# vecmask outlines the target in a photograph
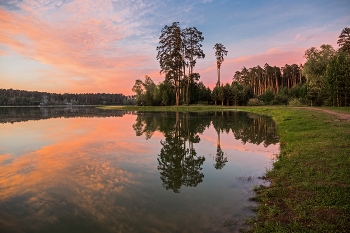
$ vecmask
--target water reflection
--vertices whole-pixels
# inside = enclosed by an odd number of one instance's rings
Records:
[[[161,178],[163,185],[167,190],[172,189],[175,193],[179,193],[182,185],[189,187],[196,187],[198,183],[200,183],[203,181],[204,175],[201,171],[202,170],[202,166],[205,160],[204,156],[197,156],[196,150],[191,147],[191,141],[186,149],[186,141],[178,135],[166,135],[165,141],[161,141],[161,144],[163,147],[157,159],[159,164],[157,168],[160,172]]]
[[[112,111],[113,110],[107,111],[101,110],[97,108],[91,107],[75,107],[70,106],[66,107],[6,107],[0,107],[0,123],[11,123],[28,121],[33,120],[40,120],[54,118],[61,118],[92,117],[121,117],[127,113],[127,111],[118,110]]]
[[[227,112],[189,113],[160,113],[156,115],[152,113],[139,113],[137,117],[136,122],[133,126],[137,136],[145,135],[146,140],[150,139],[156,130],[164,135],[165,139],[160,142],[162,148],[157,159],[159,164],[158,168],[164,188],[173,190],[175,193],[179,193],[181,186],[191,187],[195,187],[203,181],[204,175],[201,171],[205,159],[204,155],[198,156],[193,144],[201,142],[200,135],[212,125],[217,133],[217,144],[214,167],[219,170],[225,166],[228,160],[224,152],[221,148],[220,135],[224,132],[228,134],[232,132],[235,138],[244,144],[248,142],[259,145],[262,143],[266,147],[271,144],[275,144],[279,141],[276,136],[276,127],[274,121],[270,118],[259,115],[242,112]]]
[[[214,165],[215,169],[222,169],[228,161],[226,156],[224,159],[224,153],[221,149],[220,144],[217,145],[217,150],[215,158],[215,163]]]
[[[245,148],[250,148],[250,138],[235,140],[233,128],[242,121],[234,116],[249,118],[243,121],[255,122],[260,116],[237,113],[139,113],[120,111],[99,113],[97,109],[46,109],[32,108],[14,109],[1,109],[0,142],[0,232],[216,232],[234,232],[241,226],[235,225],[235,229],[222,226],[222,220],[227,219],[237,222],[241,221],[248,212],[244,207],[247,203],[247,192],[253,184],[239,181],[235,177],[247,174],[261,174],[270,160],[266,157],[252,151],[237,150],[237,145],[245,144]],[[262,138],[273,138],[273,124],[267,118],[264,127],[250,126],[244,128],[264,129]],[[265,146],[274,141],[262,139],[260,143]],[[260,141],[255,135],[256,145]]]

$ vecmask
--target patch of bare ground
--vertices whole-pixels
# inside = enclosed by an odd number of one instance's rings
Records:
[[[313,110],[320,111],[330,114],[334,115],[340,120],[344,120],[348,122],[350,122],[350,114],[344,113],[342,113],[326,109],[319,108],[313,107],[299,107],[297,108],[301,108]]]

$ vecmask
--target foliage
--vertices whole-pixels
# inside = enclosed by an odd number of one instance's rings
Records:
[[[259,100],[263,101],[265,105],[269,105],[274,99],[275,98],[275,94],[272,90],[268,89],[267,88],[266,92],[265,92],[259,96]]]
[[[307,98],[311,106],[316,105],[322,105],[325,98],[325,82],[324,78],[327,67],[330,59],[335,55],[335,51],[331,45],[322,44],[319,50],[314,47],[308,49],[305,53],[305,57],[307,60],[304,66],[303,74],[306,76],[308,85],[308,91]]]
[[[319,50],[314,47],[308,49],[305,53],[306,63],[305,63],[303,72],[307,78],[307,94],[305,95],[310,105],[321,105],[344,106],[348,106],[350,101],[350,86],[349,82],[350,72],[350,58],[349,60],[350,53],[348,53],[347,48],[350,40],[346,33],[350,32],[348,28],[345,28],[340,36],[338,42],[340,49],[336,51],[329,45],[322,45]]]
[[[183,50],[184,46],[183,34],[180,27],[178,22],[174,22],[171,26],[166,26],[161,30],[161,34],[159,38],[159,45],[157,48],[158,53],[156,58],[159,60],[161,70],[160,72],[165,74],[166,80],[173,84],[175,88],[176,100],[176,105],[180,105],[180,84],[181,78],[183,74],[184,59],[183,59],[185,55]]]
[[[204,38],[199,30],[198,31],[196,27],[189,27],[191,28],[187,28],[183,29],[184,38],[185,54],[185,63],[189,68],[187,79],[188,79],[187,83],[185,85],[187,86],[186,91],[186,103],[189,104],[190,102],[190,86],[196,78],[196,81],[198,81],[200,76],[199,75],[199,74],[193,72],[194,67],[197,61],[197,59],[204,59],[205,55],[203,51],[201,42],[203,42]]]
[[[228,51],[226,49],[224,45],[220,43],[216,43],[213,48],[214,50],[215,48],[215,55],[217,62],[217,70],[218,80],[216,85],[219,86],[220,86],[220,69],[222,64],[224,60],[224,56],[227,56]]]
[[[329,99],[333,106],[348,106],[350,93],[350,54],[340,51],[331,58],[327,67],[325,74],[325,88]]]
[[[219,101],[219,89],[220,89],[218,85],[216,86],[215,86],[211,94],[211,97],[215,104],[216,106],[217,104],[218,99]]]
[[[283,94],[279,93],[277,94],[275,94],[274,98],[271,102],[270,104],[273,105],[286,105],[288,103],[289,97],[287,94]]]
[[[75,94],[67,93],[61,94],[44,92],[32,91],[21,90],[7,89],[0,89],[0,106],[27,106],[50,105],[64,105],[68,104],[77,105],[113,105],[134,104],[134,100],[133,96],[126,96],[122,94],[91,93]]]
[[[339,46],[341,51],[345,52],[349,54],[350,54],[350,29],[349,27],[345,27],[347,28],[344,28],[339,36],[337,43]]]
[[[253,98],[249,99],[249,100],[247,104],[249,106],[260,106],[264,105],[264,102],[256,98]]]
[[[136,93],[136,97],[137,105],[158,106],[164,106],[173,105],[176,103],[175,96],[175,89],[173,85],[167,80],[162,82],[157,85],[153,82],[151,78],[145,75],[145,81],[140,80],[136,80],[134,86],[132,90]],[[191,99],[190,97],[190,104],[203,103],[208,104],[211,100],[211,90],[205,86],[202,82],[198,82],[191,81],[189,87]]]
[[[289,107],[290,106],[302,106],[302,105],[301,101],[297,98],[294,98],[292,99],[288,102]]]
[[[178,22],[174,22],[171,26],[166,26],[161,30],[161,34],[159,38],[159,46],[157,46],[157,60],[159,60],[161,70],[160,72],[165,74],[165,79],[174,86],[175,90],[176,105],[180,105],[181,93],[181,88],[183,97],[186,97],[186,103],[189,104],[190,100],[190,86],[194,79],[200,75],[194,74],[193,70],[196,63],[197,59],[203,59],[205,55],[202,49],[202,45],[201,43],[204,39],[201,32],[194,27],[181,29]],[[186,67],[190,68],[188,74],[186,77]],[[188,82],[184,82],[186,78]],[[186,89],[186,96],[184,93]]]

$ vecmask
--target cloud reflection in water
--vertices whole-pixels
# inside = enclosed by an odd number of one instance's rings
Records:
[[[204,123],[200,128],[200,133],[187,133],[185,125],[193,127],[196,125],[182,114],[177,126],[178,132],[173,131],[172,124],[165,122],[157,126],[154,115],[143,114],[138,116],[127,114],[122,117],[110,118],[60,118],[0,125],[10,133],[12,138],[32,138],[22,134],[21,128],[27,128],[26,134],[35,130],[36,137],[46,142],[36,147],[30,147],[22,154],[16,156],[11,152],[16,150],[12,145],[1,144],[0,165],[0,232],[150,232],[179,231],[190,232],[221,227],[222,218],[229,213],[240,216],[241,201],[247,198],[241,194],[242,187],[232,190],[235,174],[238,170],[236,158],[245,158],[236,154],[235,143],[240,144],[230,136],[225,136],[220,125],[234,116],[228,114],[223,122],[219,116]],[[159,173],[157,156],[161,154],[165,134],[170,141],[173,134],[181,137],[182,145],[191,151],[190,156],[205,156],[206,160],[196,165],[201,167],[199,174],[205,174],[195,188],[176,186],[182,192],[178,195],[163,188]],[[217,180],[212,180],[220,175],[213,165],[215,159],[211,160],[209,151],[216,151],[218,131],[221,136],[221,147],[229,161],[220,171],[227,175]],[[186,174],[192,171],[189,163],[197,161],[189,158],[181,166],[186,166]],[[135,127],[146,132],[135,132],[132,126],[141,122],[144,128]],[[176,117],[169,115],[164,121],[176,121]],[[147,128],[147,124],[153,117],[154,126]],[[152,136],[147,138],[135,136],[144,134]],[[246,190],[250,188],[250,184],[242,184]],[[165,164],[170,161],[165,153]],[[0,141],[7,136],[0,134]],[[238,197],[231,204],[233,196]],[[195,121],[200,122],[199,118],[194,117]],[[187,179],[185,184],[192,184]],[[220,194],[214,191],[220,189]],[[213,188],[216,184],[220,188]]]

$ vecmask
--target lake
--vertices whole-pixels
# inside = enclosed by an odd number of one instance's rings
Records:
[[[279,151],[279,146],[275,122],[270,118],[254,114],[236,111],[189,113],[171,112],[149,112],[105,111],[90,107],[54,108],[0,108],[0,232],[144,232],[238,232],[247,217],[255,215],[251,209],[256,205],[248,200],[253,194],[253,186],[264,182],[258,178],[271,166],[271,161]]]

